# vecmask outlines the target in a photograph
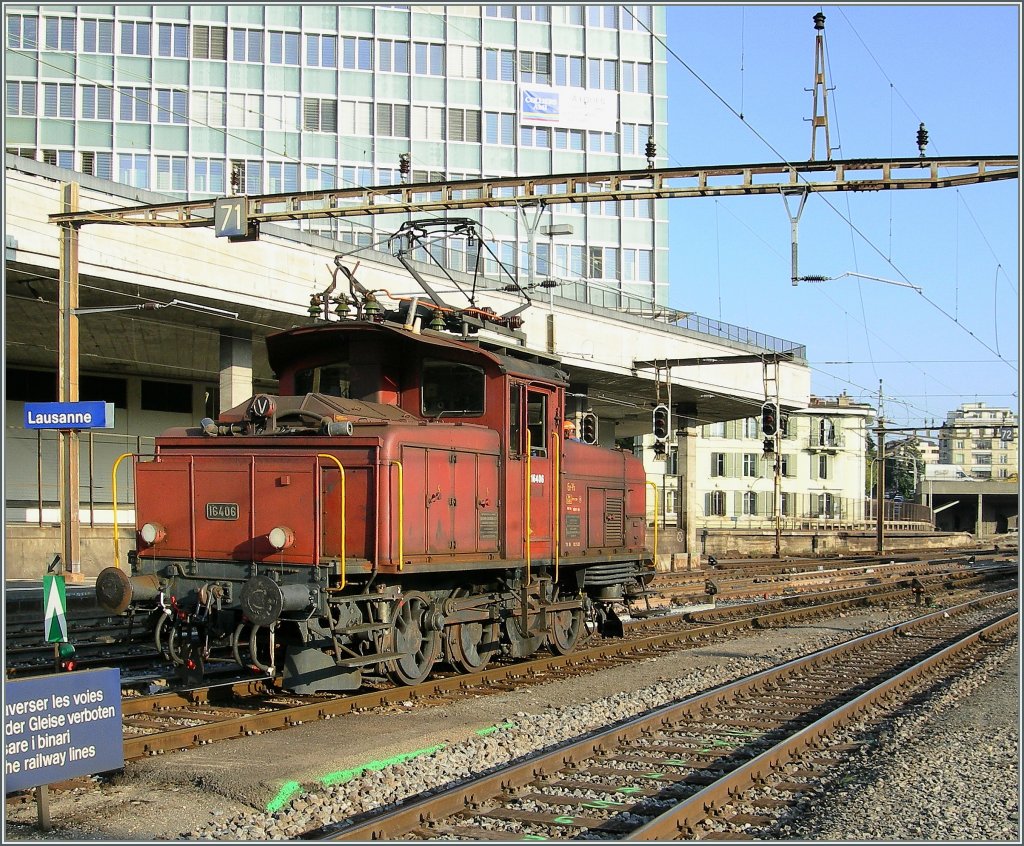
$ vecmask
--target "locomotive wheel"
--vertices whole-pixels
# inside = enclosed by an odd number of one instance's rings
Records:
[[[548,613],[548,630],[547,645],[552,652],[557,655],[563,655],[573,651],[584,628],[584,616],[583,607],[562,610]]]
[[[385,671],[396,684],[414,685],[424,680],[430,672],[440,653],[442,643],[440,633],[429,625],[428,616],[432,603],[426,595],[415,591],[404,594],[394,612],[390,636],[390,651],[404,654],[385,663]]]
[[[500,635],[500,622],[496,620],[470,622],[451,625],[445,628],[444,639],[447,659],[458,672],[467,673],[477,672],[486,666],[499,649]],[[468,595],[468,590],[461,588],[454,591],[453,598]]]

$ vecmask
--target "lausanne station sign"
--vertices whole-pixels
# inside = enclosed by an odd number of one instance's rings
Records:
[[[76,429],[113,428],[114,408],[113,404],[100,401],[77,402],[26,403],[24,407],[24,426],[30,429]]]

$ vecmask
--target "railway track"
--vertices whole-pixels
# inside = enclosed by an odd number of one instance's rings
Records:
[[[312,721],[329,719],[353,712],[411,701],[421,704],[543,683],[559,677],[584,674],[752,629],[788,624],[877,602],[907,601],[914,596],[909,586],[888,586],[868,593],[839,599],[823,594],[817,603],[807,602],[795,607],[779,607],[774,603],[753,603],[690,615],[642,621],[624,638],[607,641],[560,656],[546,656],[529,661],[499,665],[477,673],[440,675],[416,686],[387,687],[353,695],[292,696],[278,691],[265,678],[233,682],[214,687],[122,699],[125,760],[200,746],[221,740],[284,729]],[[958,573],[957,586],[969,590],[997,573]]]
[[[562,746],[526,757],[499,771],[474,777],[438,793],[307,834],[305,840],[389,840],[770,839],[777,820],[799,802],[799,797],[858,746],[846,733],[851,725],[878,720],[977,660],[978,652],[1016,634],[1018,592],[1013,590],[968,602],[858,638],[653,711]]]

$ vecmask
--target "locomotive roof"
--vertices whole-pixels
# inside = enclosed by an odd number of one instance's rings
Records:
[[[266,342],[269,362],[274,372],[278,374],[293,362],[330,347],[333,339],[356,334],[378,335],[382,343],[422,347],[422,351],[458,350],[494,363],[501,373],[533,379],[539,379],[564,386],[568,385],[568,373],[557,367],[558,360],[537,352],[522,350],[522,356],[513,354],[520,351],[503,348],[503,352],[485,349],[479,342],[459,340],[431,330],[415,333],[397,324],[362,321],[342,321],[333,323],[299,327],[266,336]]]

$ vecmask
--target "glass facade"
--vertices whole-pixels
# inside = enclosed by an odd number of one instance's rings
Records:
[[[513,5],[487,6],[321,5],[167,5],[67,6],[6,4],[6,151],[189,200],[228,193],[269,193],[398,183],[400,154],[411,156],[411,182],[644,169],[648,136],[666,149],[666,71],[664,7],[651,6]],[[665,200],[551,205],[540,216],[533,259],[525,220],[512,209],[457,211],[452,215],[480,219],[498,257],[524,282],[531,267],[560,284],[555,293],[613,308],[638,308],[630,298],[665,303],[668,290],[668,222]],[[305,223],[301,225],[359,246],[380,243],[409,217],[392,215]],[[465,256],[446,246],[442,259],[457,270],[465,265]]]

